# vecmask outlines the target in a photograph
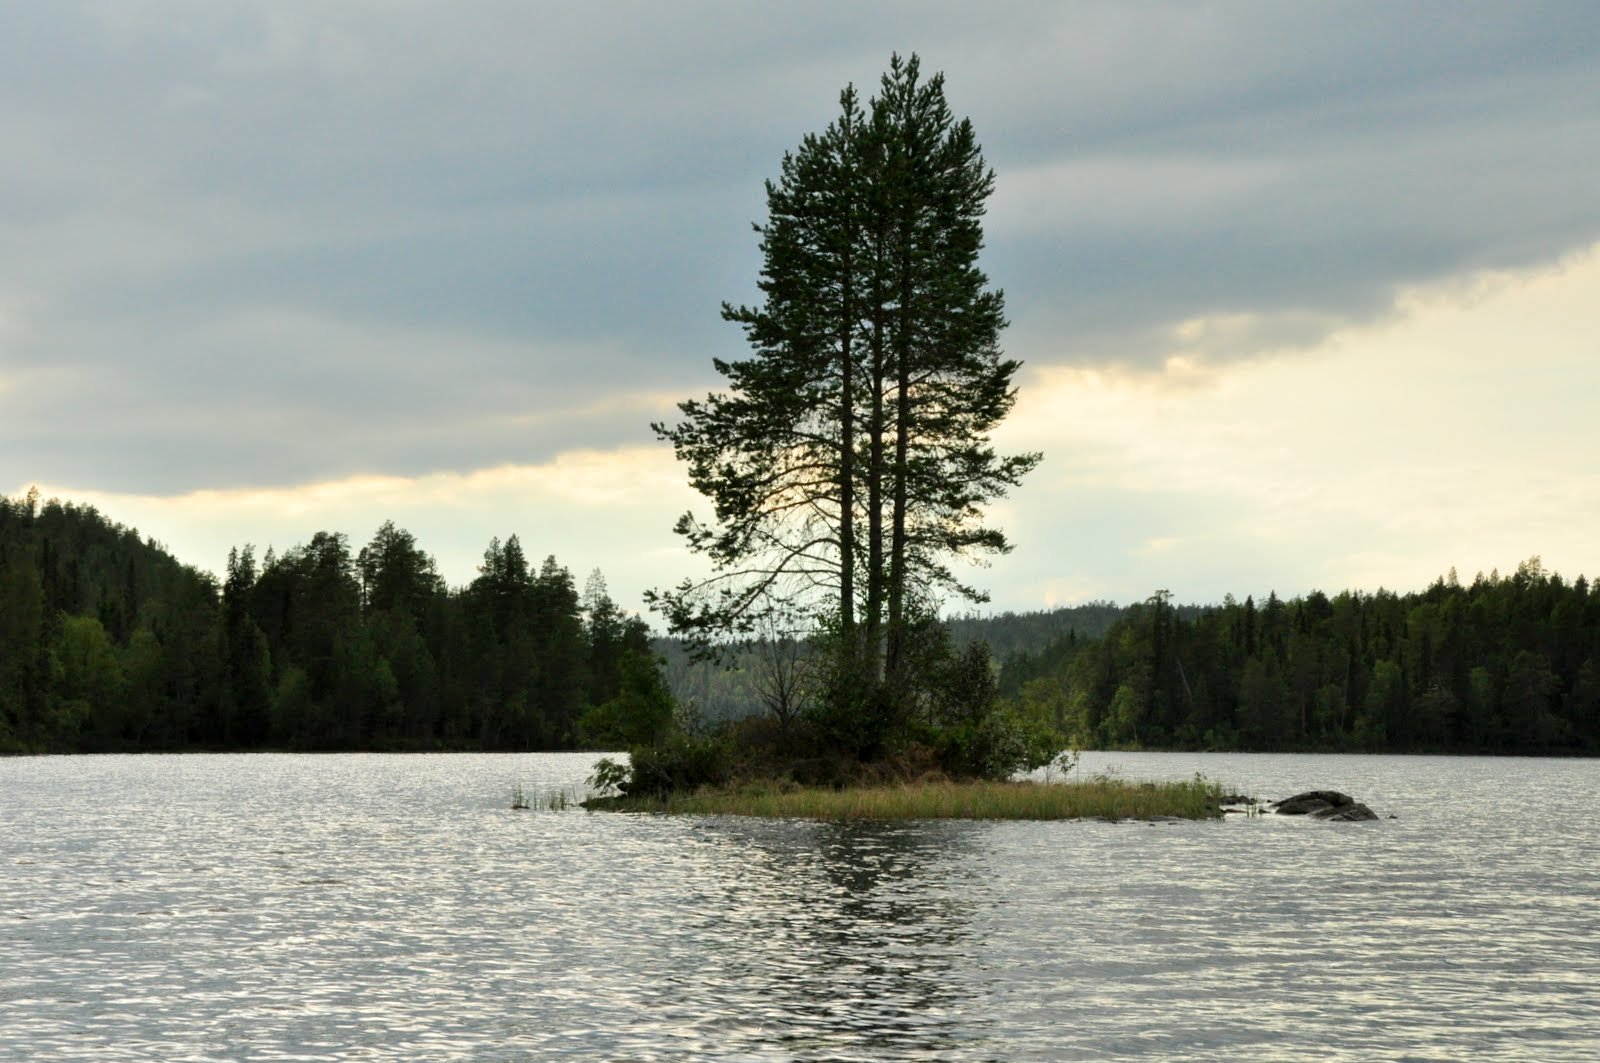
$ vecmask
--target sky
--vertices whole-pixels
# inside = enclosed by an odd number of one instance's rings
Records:
[[[1170,592],[1182,603],[1338,590],[1418,590],[1455,567],[1463,580],[1534,557],[1566,576],[1600,575],[1600,18],[1593,3],[794,3],[256,2],[57,2],[0,7],[0,489],[93,505],[200,568],[218,572],[236,544],[283,550],[328,529],[363,544],[386,519],[412,532],[452,586],[469,583],[491,537],[518,535],[531,559],[553,555],[582,582],[597,567],[621,605],[701,570],[670,530],[678,513],[704,507],[649,426],[720,383],[710,363],[748,353],[720,304],[755,302],[764,183],[806,134],[826,127],[846,83],[870,96],[892,53],[917,53],[973,127],[996,174],[981,265],[1007,298],[1006,354],[1022,361],[1016,410],[995,436],[1003,451],[1042,450],[1045,462],[992,511],[1016,548],[968,577],[993,595],[987,610],[1029,610]]]

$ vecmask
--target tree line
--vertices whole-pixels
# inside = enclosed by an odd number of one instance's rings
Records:
[[[1179,611],[1164,590],[1131,609],[1100,639],[1067,635],[1040,652],[1013,655],[1001,670],[1000,690],[1049,717],[1080,747],[1551,754],[1600,752],[1600,587],[1581,576],[1569,583],[1534,557],[1503,578],[1497,571],[1462,585],[1453,569],[1421,593],[1315,592],[1286,601],[1270,593],[1265,602],[1226,600],[1219,606]]]
[[[322,532],[280,555],[236,548],[221,583],[88,507],[30,498],[0,500],[0,751],[235,749],[510,749],[620,748],[660,730],[678,701],[711,720],[801,711],[816,694],[818,643],[790,637],[744,640],[718,664],[694,661],[684,643],[652,639],[644,622],[617,609],[596,572],[580,594],[570,573],[552,558],[530,566],[516,537],[491,541],[476,579],[450,590],[411,535],[387,522],[358,550],[341,534]],[[997,694],[1027,719],[1047,721],[1080,748],[1423,751],[1539,754],[1600,752],[1600,584],[1561,578],[1534,557],[1506,576],[1493,572],[1464,585],[1453,572],[1419,593],[1355,592],[1177,607],[1165,591],[1129,608],[1105,603],[1035,614],[956,617],[944,624],[961,660],[970,643],[997,651]]]
[[[614,605],[597,570],[579,592],[571,573],[550,556],[535,569],[516,536],[489,542],[477,577],[464,588],[449,589],[412,535],[388,521],[359,549],[342,533],[320,531],[305,544],[259,557],[248,544],[230,551],[223,581],[179,563],[153,542],[87,508],[30,494],[22,500],[0,498],[0,752],[213,749],[559,749],[617,741],[605,721],[632,698],[659,713],[667,696],[645,623]]]

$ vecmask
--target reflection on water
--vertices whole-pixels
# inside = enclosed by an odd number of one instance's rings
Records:
[[[964,973],[975,961],[973,912],[989,898],[967,855],[961,824],[845,824],[749,821],[726,818],[710,821],[707,828],[745,856],[717,863],[728,909],[746,912],[733,951],[748,958],[727,993],[747,984],[765,1029],[797,1058],[838,1058],[852,1050],[869,1058],[898,1058],[979,1041],[988,1024],[967,1012]]]
[[[1198,770],[1265,797],[1319,785],[1349,790],[1395,821],[1345,826],[1270,819],[1199,824],[852,824],[509,811],[512,784],[537,792],[582,781],[591,758],[566,756],[56,758],[0,761],[0,1060],[619,1059],[1592,1059],[1600,1055],[1600,848],[1593,839],[1600,787],[1594,763],[1431,758],[1091,756],[1089,769],[1182,778]]]

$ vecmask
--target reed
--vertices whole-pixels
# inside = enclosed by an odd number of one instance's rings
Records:
[[[513,785],[511,810],[564,811],[580,807],[582,799],[577,787],[557,788],[548,789],[542,793],[531,793],[520,784]]]
[[[899,784],[851,787],[842,789],[808,788],[764,783],[670,795],[665,798],[612,798],[591,801],[587,806],[612,810],[834,820],[978,819],[985,820],[1135,819],[1144,820],[1167,818],[1200,819],[1221,817],[1221,786],[1198,776],[1181,782],[1138,782],[1101,777],[1053,783],[927,780]]]

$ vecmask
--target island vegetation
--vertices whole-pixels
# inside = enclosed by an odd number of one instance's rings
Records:
[[[943,75],[925,77],[915,56],[893,57],[876,94],[864,104],[851,85],[840,93],[835,121],[784,157],[779,178],[767,183],[767,219],[759,224],[761,304],[723,307],[723,317],[743,328],[751,357],[713,363],[725,380],[722,390],[680,403],[680,421],[652,426],[688,468],[689,483],[710,505],[710,515],[684,514],[674,530],[710,564],[710,574],[646,596],[696,656],[715,657],[731,639],[761,633],[771,648],[763,686],[778,726],[734,728],[727,737],[676,733],[634,747],[615,784],[625,798],[659,799],[728,783],[797,783],[861,784],[889,773],[908,783],[935,769],[941,777],[999,780],[1049,763],[1065,745],[1050,721],[1013,712],[995,697],[990,655],[980,642],[956,652],[936,613],[949,596],[981,602],[984,594],[960,580],[953,563],[1009,550],[1004,532],[985,523],[985,506],[1019,483],[1041,456],[997,454],[989,437],[1014,404],[1017,362],[1003,355],[1004,300],[978,265],[985,206],[995,184],[969,121],[956,119],[945,98]],[[785,639],[810,647],[806,675],[781,657]]]
[[[913,781],[862,783],[846,787],[767,784],[707,788],[640,798],[610,797],[589,798],[585,807],[629,811],[840,820],[974,819],[982,820],[1137,819],[1200,819],[1221,817],[1225,795],[1220,784],[1200,777],[1170,782],[1136,782],[1104,776],[1083,779],[1041,780],[956,780],[934,775]]]

